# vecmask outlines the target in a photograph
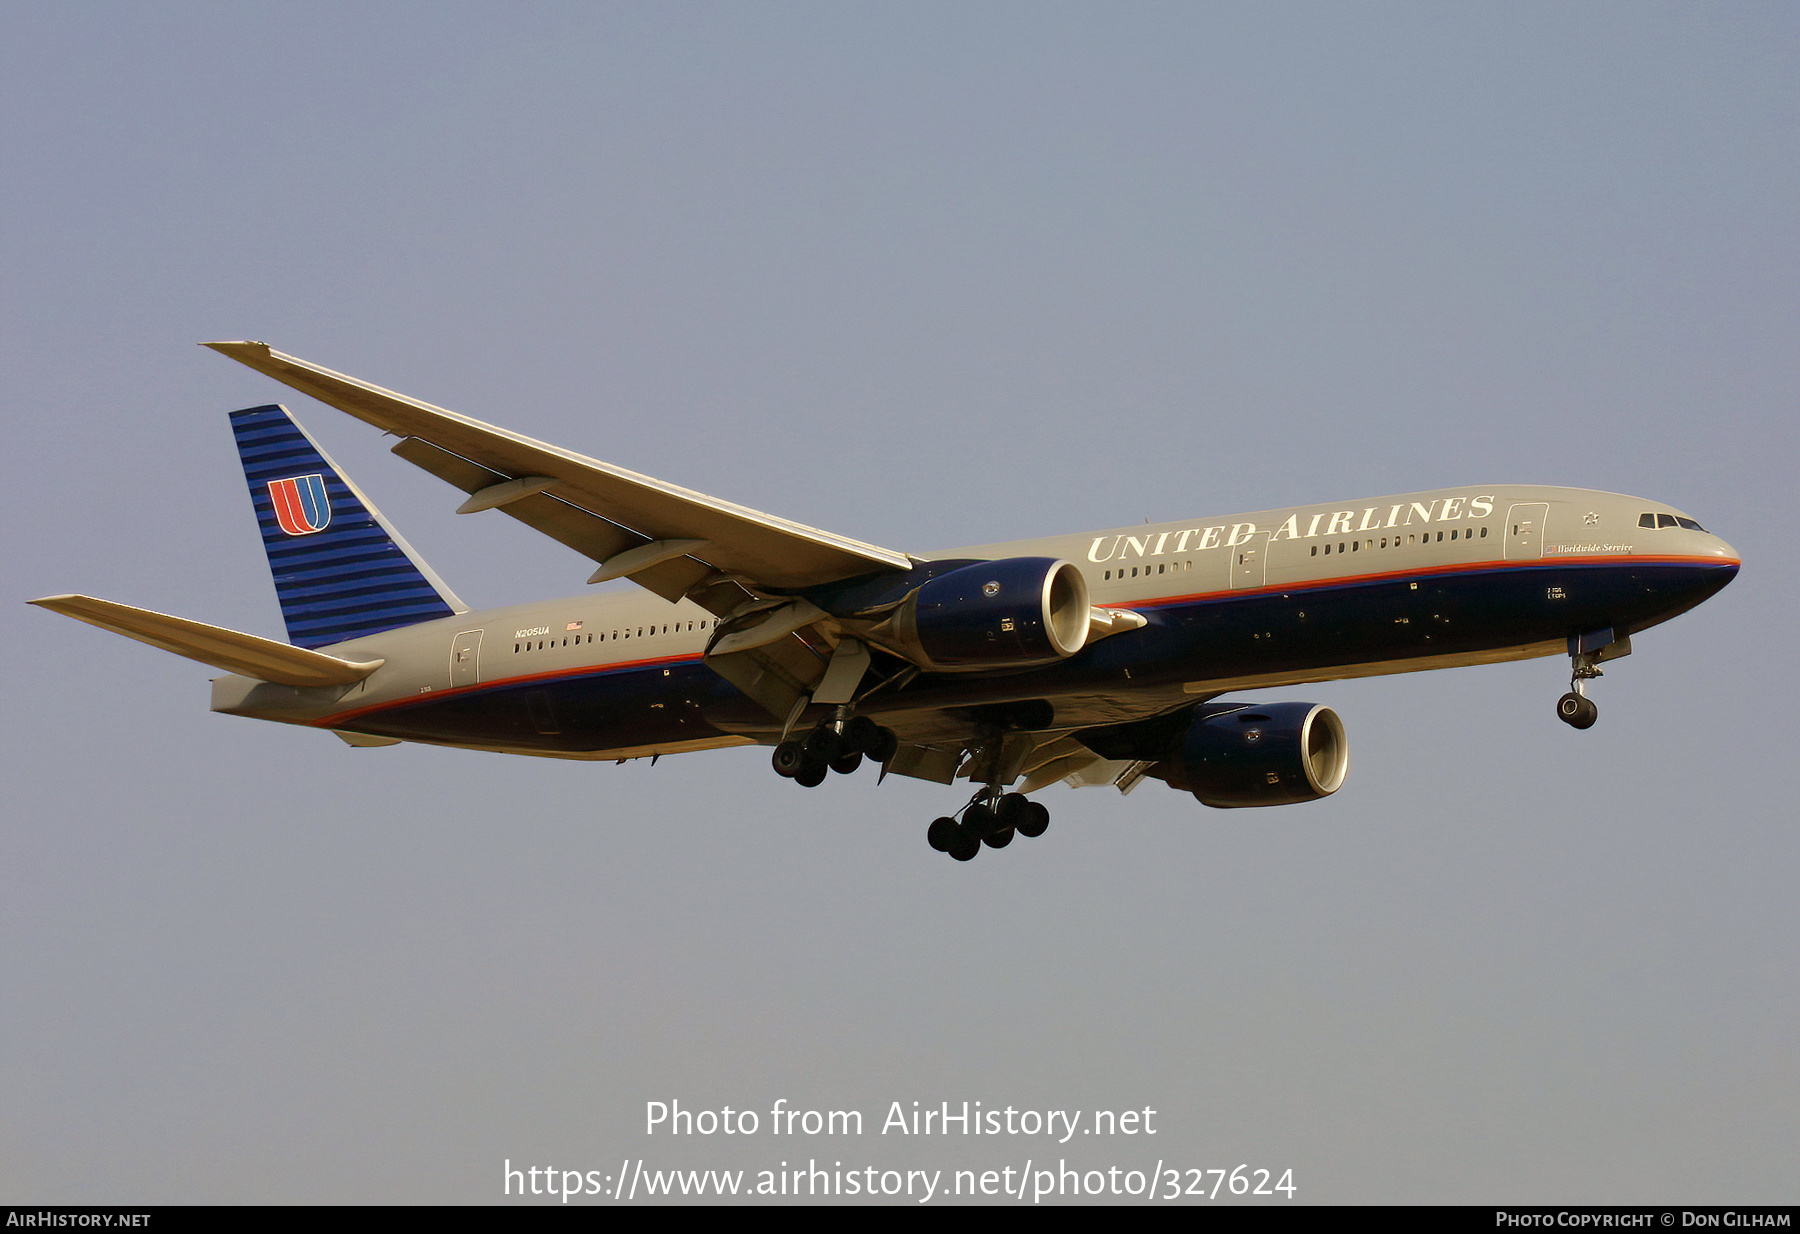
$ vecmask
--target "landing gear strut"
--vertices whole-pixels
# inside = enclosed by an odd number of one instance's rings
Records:
[[[1598,717],[1598,708],[1586,695],[1586,682],[1603,675],[1599,664],[1629,656],[1632,650],[1629,635],[1611,628],[1600,628],[1569,637],[1567,648],[1571,664],[1570,690],[1559,698],[1557,705],[1557,717],[1578,730],[1593,727]]]
[[[1584,730],[1593,726],[1598,718],[1598,706],[1585,696],[1586,681],[1602,676],[1604,672],[1598,667],[1599,657],[1594,652],[1578,652],[1571,655],[1571,670],[1570,690],[1559,698],[1556,707],[1558,718],[1576,729]]]
[[[993,785],[978,791],[961,813],[961,822],[952,816],[939,817],[928,827],[927,840],[933,849],[947,853],[958,861],[971,861],[984,845],[998,849],[1011,843],[1015,834],[1031,838],[1042,835],[1049,825],[1048,809],[1018,793],[1005,793]]]

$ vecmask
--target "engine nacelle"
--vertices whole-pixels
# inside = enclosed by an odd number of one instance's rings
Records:
[[[1272,806],[1315,800],[1335,792],[1346,778],[1349,760],[1347,740],[1341,720],[1331,708],[1303,702],[1199,708],[1171,755],[1149,771],[1174,787],[1192,792],[1204,805],[1223,808]]]
[[[1086,644],[1090,622],[1090,602],[1084,575],[1070,562],[1048,558],[1012,558],[971,564],[935,577],[918,587],[882,626],[881,634],[907,657],[926,667],[956,671],[1020,667],[1049,663],[1074,655]]]

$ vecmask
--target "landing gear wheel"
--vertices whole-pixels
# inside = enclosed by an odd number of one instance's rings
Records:
[[[1002,828],[1011,829],[1015,828],[1023,821],[1029,810],[1031,804],[1028,798],[1018,793],[1008,793],[998,799],[994,807],[994,813],[998,823]]]
[[[984,804],[976,804],[970,806],[964,815],[962,826],[972,838],[979,839],[984,838],[1000,829],[993,810]]]
[[[869,757],[879,764],[885,765],[890,762],[898,751],[899,743],[897,736],[890,730],[881,726],[878,730],[878,736],[874,744],[864,748]]]
[[[824,762],[816,761],[808,757],[803,762],[802,766],[793,776],[795,782],[805,787],[812,788],[822,783],[826,776],[828,768]]]
[[[776,746],[771,757],[772,766],[776,773],[785,778],[794,778],[804,765],[805,761],[804,749],[798,741],[783,741]]]
[[[942,852],[950,852],[960,839],[960,828],[955,819],[948,817],[939,817],[928,827],[927,838],[929,845],[935,850]]]
[[[829,763],[833,772],[847,775],[855,772],[861,765],[864,755],[859,751],[853,751]]]
[[[983,836],[983,843],[992,848],[998,849],[1003,848],[1012,842],[1015,832],[1013,828],[1003,828]]]
[[[849,720],[844,729],[844,738],[849,748],[864,753],[873,754],[873,746],[878,740],[882,729],[868,716],[855,716]]]
[[[1028,838],[1035,838],[1044,834],[1049,824],[1049,810],[1040,803],[1027,801],[1028,809],[1024,819],[1016,824],[1017,832]]]
[[[966,862],[978,855],[982,846],[981,841],[971,835],[964,828],[959,827],[953,843],[946,850],[950,856],[956,860]]]
[[[822,726],[813,730],[805,739],[804,746],[806,754],[823,765],[827,765],[844,756],[848,751],[843,740],[837,732],[829,727]]]
[[[1598,712],[1597,706],[1583,695],[1571,691],[1562,695],[1557,704],[1557,717],[1574,728],[1584,730],[1593,726],[1597,720]]]

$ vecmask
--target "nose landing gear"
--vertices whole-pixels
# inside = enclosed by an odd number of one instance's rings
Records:
[[[1581,731],[1592,727],[1598,719],[1598,706],[1586,696],[1586,682],[1604,675],[1599,666],[1601,662],[1620,658],[1631,653],[1630,639],[1622,636],[1616,639],[1610,628],[1588,634],[1569,637],[1568,650],[1571,663],[1570,690],[1558,699],[1556,709],[1558,719]]]

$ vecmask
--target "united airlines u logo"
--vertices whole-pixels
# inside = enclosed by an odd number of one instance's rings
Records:
[[[323,475],[314,474],[271,481],[268,485],[275,515],[282,531],[292,537],[320,532],[330,523],[331,510]]]

